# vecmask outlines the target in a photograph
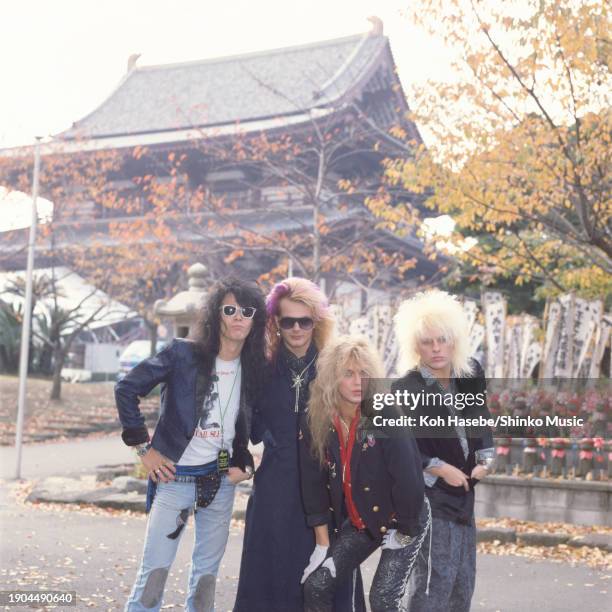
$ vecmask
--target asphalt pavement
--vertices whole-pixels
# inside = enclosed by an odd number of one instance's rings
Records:
[[[0,533],[2,565],[0,577],[0,589],[32,589],[75,590],[78,600],[77,608],[58,608],[68,610],[121,610],[131,587],[141,552],[146,519],[144,515],[112,514],[67,508],[50,510],[27,504],[17,504],[6,495],[10,485],[3,483],[0,504]],[[610,609],[612,575],[583,565],[538,561],[516,556],[479,555],[476,591],[473,600],[472,610],[487,612],[536,612]],[[216,602],[218,612],[232,609],[239,569],[243,530],[241,522],[234,522],[218,578]],[[178,553],[167,583],[163,609],[180,610],[184,601],[194,529],[190,522],[183,536]],[[368,590],[376,565],[376,553],[363,566],[365,585]]]
[[[146,515],[84,510],[57,506],[53,508],[17,503],[7,492],[20,484],[14,480],[16,455],[13,447],[0,447],[0,525],[1,559],[0,590],[19,589],[37,590],[46,589],[76,591],[78,602],[76,608],[54,608],[77,611],[93,609],[121,610],[131,587],[141,553]],[[472,611],[501,612],[537,612],[611,609],[612,588],[610,572],[592,569],[584,565],[532,560],[524,557],[488,555],[478,555],[477,585],[472,605]],[[24,445],[22,459],[22,478],[35,479],[47,476],[93,472],[98,465],[134,461],[134,454],[117,435],[55,443]],[[217,612],[231,610],[235,596],[242,544],[243,523],[237,520],[233,525],[217,583]],[[163,609],[181,609],[185,594],[194,529],[190,522],[185,532],[167,584]],[[362,567],[367,591],[374,573],[378,555],[374,554]]]

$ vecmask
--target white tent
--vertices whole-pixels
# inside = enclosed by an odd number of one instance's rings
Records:
[[[136,318],[138,314],[123,304],[111,298],[104,292],[95,288],[79,275],[66,267],[56,267],[55,269],[47,268],[34,269],[34,279],[46,275],[50,277],[55,274],[59,294],[58,305],[63,309],[74,309],[82,302],[76,321],[84,321],[103,305],[102,310],[89,325],[89,329],[98,329],[127,319]],[[14,295],[8,292],[7,288],[11,280],[18,278],[25,279],[25,271],[0,272],[0,300],[16,305],[23,302],[23,298]],[[35,313],[42,312],[45,307],[44,303],[36,305]]]

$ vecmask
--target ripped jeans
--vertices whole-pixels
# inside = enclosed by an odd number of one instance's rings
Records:
[[[180,526],[185,524],[189,515],[193,513],[195,498],[195,483],[170,481],[158,484],[152,507],[148,517],[142,560],[135,582],[124,610],[128,612],[159,611],[162,605],[164,588],[170,567],[174,560],[180,539],[184,530]],[[236,485],[223,474],[219,490],[208,507],[198,507],[195,513],[195,536],[185,609],[190,612],[213,612],[216,577],[228,538]]]

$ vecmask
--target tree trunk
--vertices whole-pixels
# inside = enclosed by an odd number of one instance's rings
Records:
[[[313,209],[313,236],[314,240],[313,249],[313,282],[318,284],[320,272],[320,260],[321,238],[319,230],[319,207],[317,201]]]
[[[147,327],[149,333],[150,343],[150,356],[154,356],[157,351],[158,326],[157,322],[149,320],[145,318],[145,324]]]
[[[61,399],[61,385],[62,381],[61,377],[61,373],[67,352],[67,350],[62,350],[61,346],[55,345],[53,353],[53,369],[52,388],[50,398],[52,400],[57,400]]]
[[[53,350],[46,343],[41,348],[39,360],[38,367],[39,372],[44,375],[48,375],[52,374],[53,370],[52,363],[53,365]]]

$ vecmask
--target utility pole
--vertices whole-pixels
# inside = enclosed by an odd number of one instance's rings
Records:
[[[20,360],[19,375],[18,404],[15,445],[16,449],[16,466],[15,479],[21,479],[21,460],[23,428],[26,400],[26,386],[28,371],[31,319],[33,280],[34,257],[37,223],[37,201],[39,185],[40,159],[40,137],[36,137],[32,194],[32,217],[29,235],[27,261],[24,313],[22,325]]]

